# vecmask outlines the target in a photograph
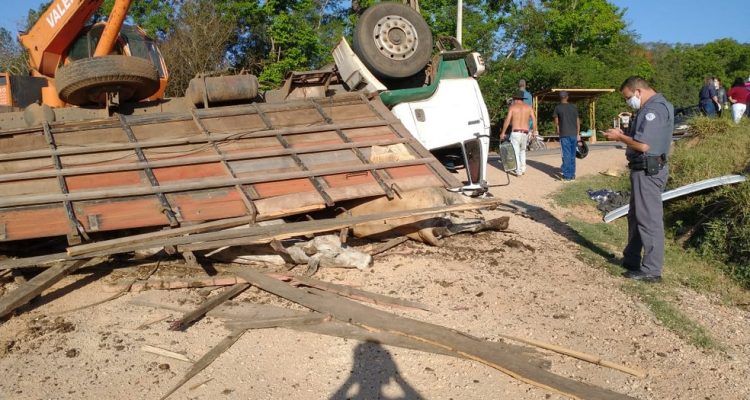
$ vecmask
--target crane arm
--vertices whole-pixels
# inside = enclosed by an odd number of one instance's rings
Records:
[[[29,51],[29,61],[31,69],[44,76],[53,77],[57,67],[62,60],[63,55],[68,48],[75,40],[89,19],[101,6],[104,0],[55,0],[28,32],[20,35],[21,44]],[[112,13],[94,55],[105,55],[111,52],[132,0],[116,0]]]

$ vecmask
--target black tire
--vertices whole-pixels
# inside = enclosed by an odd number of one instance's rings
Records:
[[[64,102],[75,105],[101,104],[105,102],[107,92],[119,92],[119,98],[121,102],[142,100],[156,93],[159,88],[159,77],[155,66],[149,61],[143,58],[117,55],[109,55],[109,56],[90,58],[74,61],[57,69],[55,77],[55,83],[58,95]]]
[[[365,65],[372,73],[380,78],[403,78],[411,76],[423,70],[429,61],[432,53],[433,41],[431,32],[427,24],[420,14],[408,6],[399,3],[387,2],[381,2],[367,9],[361,16],[355,27],[353,38],[353,50]]]

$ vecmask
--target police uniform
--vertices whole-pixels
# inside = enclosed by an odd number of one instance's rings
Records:
[[[629,148],[625,151],[629,163],[631,188],[630,210],[628,216],[628,242],[624,252],[623,266],[628,269],[641,272],[650,276],[661,276],[664,257],[664,244],[665,238],[661,195],[665,188],[668,176],[667,156],[674,128],[674,108],[661,93],[656,93],[646,102],[637,113],[629,130],[626,134],[635,140],[650,145],[647,154]]]

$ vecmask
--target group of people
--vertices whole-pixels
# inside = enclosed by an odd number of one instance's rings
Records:
[[[510,106],[502,128],[500,138],[501,142],[505,140],[508,127],[512,127],[509,139],[513,147],[516,157],[516,176],[522,176],[526,171],[526,150],[529,139],[538,135],[537,124],[537,119],[532,108],[532,96],[526,89],[526,80],[519,80],[519,89],[513,97],[513,101]],[[575,180],[576,172],[576,148],[581,141],[580,130],[580,119],[576,105],[569,102],[569,94],[564,91],[559,92],[560,100],[553,113],[556,132],[560,139],[562,156],[561,177],[562,181],[570,181]]]
[[[625,154],[630,172],[631,196],[628,217],[628,240],[623,253],[622,265],[626,270],[622,276],[630,279],[645,282],[660,282],[664,263],[665,237],[661,195],[665,188],[668,177],[668,154],[674,128],[674,107],[662,94],[657,92],[642,77],[632,76],[624,81],[620,87],[620,92],[627,105],[634,110],[633,122],[624,130],[614,127],[603,134],[610,140],[621,142],[626,146]],[[568,93],[560,92],[561,102],[556,108],[554,114],[556,130],[561,138],[563,179],[575,179],[575,147],[573,147],[572,172],[570,168],[570,143],[580,139],[580,119],[574,105],[568,102]],[[525,103],[525,90],[519,90],[514,96],[500,135],[501,141],[505,139],[506,129],[511,126],[511,141],[517,153],[525,154],[525,145],[529,135],[537,134],[537,121],[530,104]],[[518,157],[517,175],[525,173],[525,155]]]
[[[747,106],[750,99],[750,76],[746,82],[741,77],[737,77],[734,81],[728,93],[721,83],[720,79],[712,77],[707,77],[699,92],[699,107],[702,113],[709,117],[721,116],[722,110],[731,108],[732,118],[735,123],[739,123],[741,119],[744,115],[750,117],[750,110]]]

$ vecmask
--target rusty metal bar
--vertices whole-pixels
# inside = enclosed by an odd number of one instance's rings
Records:
[[[225,156],[211,136],[210,132],[204,125],[195,111],[195,109],[191,109],[191,113],[194,122],[198,129],[208,137],[213,148],[221,159],[222,164],[231,177],[236,179],[237,175],[227,161]],[[235,187],[252,217],[252,223],[253,225],[258,214],[258,210],[253,201],[253,199],[259,197],[257,193],[251,185],[250,189],[251,193],[248,193],[244,186],[237,184]]]
[[[175,211],[174,211],[163,193],[156,193],[156,195],[162,208],[162,212],[164,212],[169,222],[170,226],[175,227],[180,224],[175,215]],[[149,181],[152,187],[158,187],[159,183],[155,176],[141,147],[139,146],[134,149],[140,162],[145,164],[143,170]],[[122,128],[127,135],[130,142],[137,144],[138,140],[122,114],[116,114],[119,120]]]
[[[325,202],[328,207],[333,206],[335,203],[325,190],[324,183],[320,177],[319,177],[313,175],[308,177],[310,182]],[[310,171],[309,169],[298,155],[296,151],[292,150],[291,146],[281,133],[275,135],[276,138],[285,149],[291,150],[290,156],[291,156],[297,166],[304,171]],[[253,104],[258,114],[268,129],[273,130],[273,126],[270,120],[257,104]]]
[[[383,190],[386,196],[389,200],[393,199],[395,196],[394,192],[385,181],[387,174],[385,171],[375,171],[372,175],[373,177]],[[334,125],[333,121],[318,102],[313,100],[315,108],[327,124]],[[361,162],[365,164],[370,164],[370,160],[366,158],[359,148],[354,147],[352,150]],[[335,128],[337,135],[346,143],[352,143],[352,141],[340,128]]]
[[[70,201],[64,199],[63,204],[66,214],[68,222],[70,226],[70,230],[67,236],[69,244],[77,244],[81,243],[81,237],[79,231],[79,224],[76,217],[75,212]],[[49,146],[52,150],[56,150],[56,144],[50,128],[49,123],[45,121],[43,125],[44,134]],[[58,176],[57,180],[60,190],[63,195],[67,195],[69,192],[64,176]],[[61,161],[59,156],[53,155],[52,158],[54,167],[56,171],[60,171],[63,169]]]

